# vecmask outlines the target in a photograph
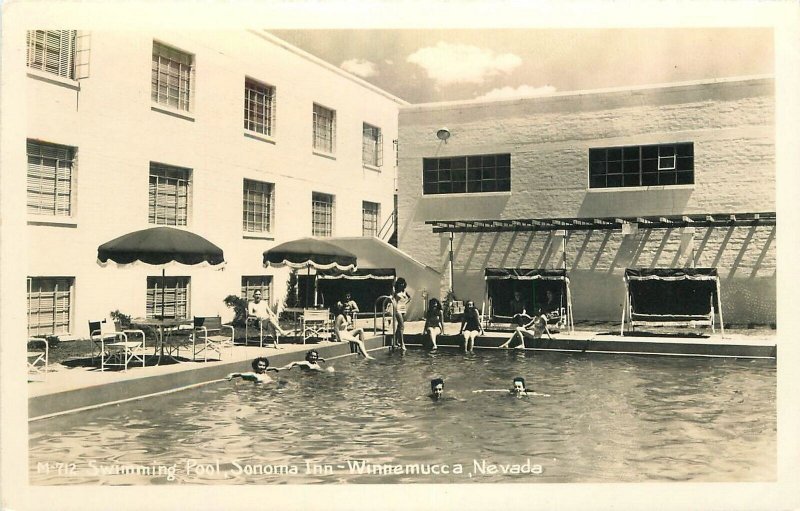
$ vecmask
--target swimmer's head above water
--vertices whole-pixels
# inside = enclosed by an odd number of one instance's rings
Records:
[[[443,388],[444,382],[442,378],[435,378],[430,381],[431,391],[431,398],[437,399],[441,397],[443,393]]]
[[[305,355],[305,360],[310,363],[313,364],[317,363],[320,359],[319,354],[317,350],[309,350]]]
[[[509,390],[513,393],[518,394],[523,394],[528,392],[526,387],[524,378],[520,377],[516,377],[513,379],[512,388]]]
[[[264,357],[256,357],[251,363],[254,372],[258,374],[262,374],[266,372],[266,371],[269,366],[269,362],[268,358]]]

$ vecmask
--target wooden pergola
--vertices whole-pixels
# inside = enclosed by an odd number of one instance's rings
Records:
[[[424,222],[432,227],[434,233],[501,232],[559,231],[620,230],[626,224],[635,224],[644,229],[695,227],[713,227],[718,228],[752,226],[774,226],[776,222],[776,212],[748,212],[746,213],[727,213],[616,217],[543,218],[525,219],[438,220],[432,220]]]

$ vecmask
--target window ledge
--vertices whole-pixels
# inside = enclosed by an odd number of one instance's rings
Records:
[[[28,67],[27,76],[34,79],[60,86],[74,90],[80,90],[80,81],[75,80],[51,73],[30,68]]]
[[[246,231],[242,233],[243,239],[250,239],[263,240],[274,241],[275,237],[272,233],[268,233],[246,232]]]
[[[649,186],[627,187],[590,188],[586,189],[588,193],[608,193],[612,192],[645,191],[675,190],[686,189],[695,189],[695,184],[687,184],[685,185],[657,185]]]
[[[53,226],[60,227],[77,228],[77,221],[71,217],[61,217],[38,215],[28,215],[27,223],[29,225]]]
[[[499,192],[462,192],[448,193],[426,194],[423,193],[422,197],[425,198],[450,197],[482,197],[509,196],[513,193],[510,191],[503,191]]]
[[[327,158],[332,160],[336,160],[336,158],[335,154],[316,150],[312,150],[312,153],[315,155]]]
[[[195,122],[195,118],[190,112],[182,111],[165,106],[156,104],[151,105],[151,110],[169,115],[186,120],[193,122]]]
[[[383,171],[381,167],[365,163],[362,163],[364,169],[370,170],[372,171],[379,172]]]
[[[257,132],[245,131],[244,134],[245,137],[264,142],[272,144],[277,144],[274,138]]]

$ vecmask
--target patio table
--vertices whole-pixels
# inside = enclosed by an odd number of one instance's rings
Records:
[[[193,322],[189,319],[163,318],[133,318],[130,323],[136,327],[140,327],[144,326],[151,327],[157,327],[157,342],[154,354],[159,357],[155,365],[159,365],[164,355],[164,328],[176,328],[181,325],[189,325]],[[170,355],[175,362],[179,361]]]

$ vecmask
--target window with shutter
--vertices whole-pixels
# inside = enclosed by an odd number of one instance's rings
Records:
[[[28,277],[27,305],[28,317],[28,336],[36,336],[69,333],[71,329],[71,316],[72,290],[74,282],[74,277]]]
[[[166,277],[156,276],[147,276],[146,314],[148,318],[162,315],[162,294],[163,296],[163,317],[173,319],[185,319],[190,317],[190,276],[170,276]]]
[[[183,111],[190,111],[193,99],[194,83],[194,55],[182,51],[154,41],[152,57],[151,94],[152,101]]]
[[[382,133],[380,128],[364,123],[363,122],[362,139],[362,163],[377,167],[382,166],[382,145]]]
[[[26,145],[27,159],[27,210],[29,214],[57,216],[72,216],[72,202],[73,176],[75,165],[75,157],[76,149],[72,147],[28,140]]]
[[[29,30],[27,34],[27,63],[28,67],[70,79],[75,79],[75,59],[77,30]]]
[[[184,226],[188,225],[188,216],[190,197],[190,185],[191,169],[177,167],[151,162],[149,180],[149,197],[148,220],[150,224]]]

